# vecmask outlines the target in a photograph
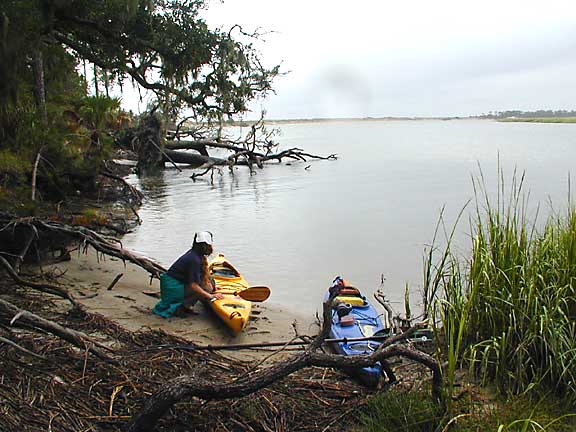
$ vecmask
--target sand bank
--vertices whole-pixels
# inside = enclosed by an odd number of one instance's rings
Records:
[[[133,331],[145,329],[159,329],[176,335],[197,344],[232,344],[274,341],[289,341],[296,335],[313,335],[317,333],[316,317],[299,315],[297,311],[290,311],[278,304],[274,303],[274,288],[271,286],[272,296],[264,303],[254,303],[253,317],[241,334],[233,336],[219,320],[200,303],[193,308],[194,313],[184,318],[173,318],[165,319],[150,313],[157,300],[143,293],[146,290],[159,290],[159,282],[156,278],[151,281],[148,273],[140,267],[113,257],[103,256],[91,250],[86,254],[72,252],[72,260],[50,266],[54,270],[65,273],[62,281],[70,288],[72,293],[86,308],[90,312],[98,313]],[[119,273],[123,275],[111,290],[107,289]],[[250,350],[250,354],[255,354],[255,350]]]

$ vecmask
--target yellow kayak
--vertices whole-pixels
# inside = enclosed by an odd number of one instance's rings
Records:
[[[237,335],[247,325],[250,315],[252,306],[252,302],[243,299],[235,294],[249,287],[248,283],[244,278],[232,265],[223,254],[218,254],[209,264],[209,271],[215,283],[215,291],[224,295],[223,299],[214,301],[209,304],[212,309],[229,328]]]

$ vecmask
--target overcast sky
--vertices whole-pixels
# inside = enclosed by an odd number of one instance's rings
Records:
[[[487,0],[481,1],[458,0],[395,0],[347,0],[227,0],[222,4],[215,0],[204,15],[210,26],[226,28],[239,23],[247,30],[259,29],[273,31],[260,46],[263,63],[270,66],[280,63],[287,74],[275,80],[276,94],[256,104],[255,109],[265,108],[269,118],[365,117],[400,116],[464,116],[511,109],[576,109],[576,1]]]

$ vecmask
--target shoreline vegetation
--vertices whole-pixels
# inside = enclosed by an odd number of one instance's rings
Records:
[[[538,123],[576,123],[576,117],[556,118],[553,117],[549,118],[507,118],[497,120],[503,122],[515,122]]]
[[[543,110],[531,111],[509,110],[510,111],[493,112],[479,116],[479,118],[488,119],[492,119],[503,122],[519,122],[542,123],[576,123],[576,111],[568,110]]]

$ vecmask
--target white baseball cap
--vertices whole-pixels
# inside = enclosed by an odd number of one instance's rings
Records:
[[[213,245],[213,236],[211,232],[207,231],[202,231],[195,233],[194,242],[197,243],[205,243],[209,245]]]

